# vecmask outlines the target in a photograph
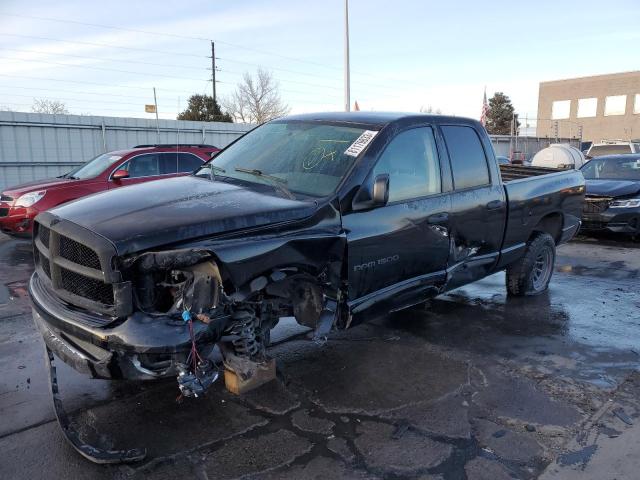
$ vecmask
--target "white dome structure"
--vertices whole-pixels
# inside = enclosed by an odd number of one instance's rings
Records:
[[[531,166],[561,169],[579,169],[586,161],[584,156],[581,151],[574,147],[566,144],[553,144],[548,147],[543,149],[536,153],[532,159]]]

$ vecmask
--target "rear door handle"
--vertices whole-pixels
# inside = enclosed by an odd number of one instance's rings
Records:
[[[437,224],[435,225],[442,224],[448,222],[449,218],[449,217],[448,213],[444,212],[440,213],[438,213],[431,215],[427,218],[427,222],[430,224]]]
[[[487,203],[486,208],[489,210],[493,210],[501,208],[504,204],[501,200],[494,200]]]

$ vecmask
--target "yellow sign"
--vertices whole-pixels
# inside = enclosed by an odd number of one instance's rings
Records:
[[[146,104],[145,107],[145,112],[148,113],[156,113],[156,106],[153,104]]]

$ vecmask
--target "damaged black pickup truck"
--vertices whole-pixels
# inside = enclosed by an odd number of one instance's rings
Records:
[[[35,272],[29,284],[34,318],[49,350],[81,372],[97,378],[150,380],[176,375],[183,395],[198,395],[217,377],[207,356],[218,343],[226,365],[250,376],[254,365],[264,361],[270,330],[286,315],[315,330],[316,339],[325,339],[332,329],[350,328],[363,320],[412,306],[449,290],[506,269],[507,289],[511,295],[535,295],[546,290],[553,271],[556,246],[571,239],[579,228],[585,183],[581,173],[520,166],[499,166],[485,129],[476,121],[458,117],[361,112],[299,115],[268,122],[238,139],[192,176],[161,180],[98,194],[38,215],[34,233]]]

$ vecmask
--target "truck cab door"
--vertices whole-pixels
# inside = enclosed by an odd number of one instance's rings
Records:
[[[357,194],[351,210],[343,215],[343,226],[347,235],[349,302],[354,319],[359,318],[356,314],[375,304],[384,312],[409,306],[423,301],[435,292],[445,281],[447,260],[449,252],[449,223],[450,197],[448,193],[443,193],[438,152],[433,128],[426,126],[402,131],[395,136],[381,153],[360,192],[366,191],[377,180],[388,178],[388,201],[372,206],[359,203]]]
[[[497,163],[493,158],[490,145],[483,144],[482,138],[489,142],[485,135],[481,136],[473,126],[458,125],[441,125],[441,129],[449,159],[453,178],[452,208],[450,217],[451,239],[451,250],[447,267],[448,273],[447,290],[480,279],[492,273],[498,259],[503,239],[506,219],[506,201],[504,189],[500,179]]]

